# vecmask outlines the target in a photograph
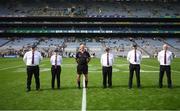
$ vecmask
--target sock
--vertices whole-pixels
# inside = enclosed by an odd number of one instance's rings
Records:
[[[85,86],[87,89],[88,82],[89,81],[85,81]]]
[[[80,81],[78,81],[78,88],[80,88]]]

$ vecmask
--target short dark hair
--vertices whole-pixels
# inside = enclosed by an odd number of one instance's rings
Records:
[[[34,49],[36,48],[36,45],[32,45],[31,48]]]
[[[137,47],[137,44],[134,43],[132,46],[135,48]]]
[[[84,43],[80,43],[80,45],[86,45]]]
[[[54,52],[58,52],[58,49],[55,49]]]
[[[108,47],[104,50],[107,52],[109,52],[110,48]]]

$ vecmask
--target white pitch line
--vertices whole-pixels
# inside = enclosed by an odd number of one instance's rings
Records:
[[[153,68],[159,69],[159,67],[148,65],[144,64],[140,64],[142,65]],[[171,71],[178,73],[180,73],[180,71],[172,70]],[[124,59],[124,61],[125,61],[125,60]]]
[[[150,71],[141,70],[139,71],[145,73],[148,72],[146,73],[153,72],[160,72],[158,71]],[[121,71],[124,72],[130,72],[128,71]]]
[[[82,101],[82,111],[86,111],[86,94],[85,81],[85,76],[83,74],[83,88]]]
[[[141,64],[147,67],[149,67],[159,69],[159,67],[151,66],[152,65]]]
[[[23,66],[26,67],[26,65],[19,65],[17,66],[13,66],[4,68],[0,68],[0,71],[3,70],[11,69],[21,67]],[[42,62],[42,63],[47,61],[49,60],[45,60],[43,61]]]
[[[3,70],[11,69],[21,67],[25,65],[19,65],[17,66],[8,67],[4,68],[1,68],[0,71]]]
[[[159,67],[152,66],[143,64],[145,66],[154,68],[159,69]],[[171,71],[178,73],[180,73],[180,71],[172,70]]]

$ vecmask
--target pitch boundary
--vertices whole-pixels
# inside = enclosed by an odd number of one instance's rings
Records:
[[[82,106],[81,110],[84,111],[86,111],[86,93],[85,82],[85,78],[83,74],[83,87],[82,100]]]

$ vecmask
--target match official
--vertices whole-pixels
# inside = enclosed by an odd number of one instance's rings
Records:
[[[133,44],[133,50],[129,51],[127,56],[127,60],[128,60],[130,64],[129,65],[129,89],[133,88],[132,87],[132,83],[134,71],[136,72],[137,83],[137,87],[140,88],[141,88],[140,77],[140,64],[142,57],[142,55],[140,51],[138,50],[137,49],[137,44]]]
[[[60,78],[61,70],[62,56],[61,57],[58,53],[58,50],[55,50],[53,55],[51,56],[50,60],[52,67],[51,68],[51,72],[52,76],[51,85],[52,89],[54,89],[55,79],[56,77],[57,81],[57,88],[60,89]]]
[[[163,45],[163,50],[158,53],[158,60],[160,64],[159,80],[159,87],[162,88],[163,86],[163,80],[164,72],[166,72],[168,85],[168,88],[172,88],[171,73],[171,66],[170,66],[172,59],[173,61],[173,56],[172,51],[171,53],[168,49],[168,45],[166,44]]]
[[[33,74],[34,74],[36,85],[36,90],[40,90],[40,86],[39,71],[39,64],[42,59],[41,53],[37,51],[36,52],[36,47],[34,44],[31,49],[31,51],[26,52],[23,58],[23,60],[25,63],[27,67],[27,91],[28,93],[31,89],[31,82]]]
[[[114,61],[114,57],[113,54],[112,54],[108,51],[110,51],[110,48],[107,48],[105,49],[106,53],[104,54],[102,54],[101,59],[102,70],[103,80],[103,88],[107,88],[107,78],[108,80],[108,87],[111,88],[112,86],[112,66]]]
[[[88,64],[90,60],[90,54],[85,50],[85,46],[82,44],[81,43],[79,50],[76,54],[76,61],[78,65],[77,66],[77,82],[79,90],[80,88],[80,79],[82,72],[84,74],[85,78],[85,88],[87,88],[88,80]]]

